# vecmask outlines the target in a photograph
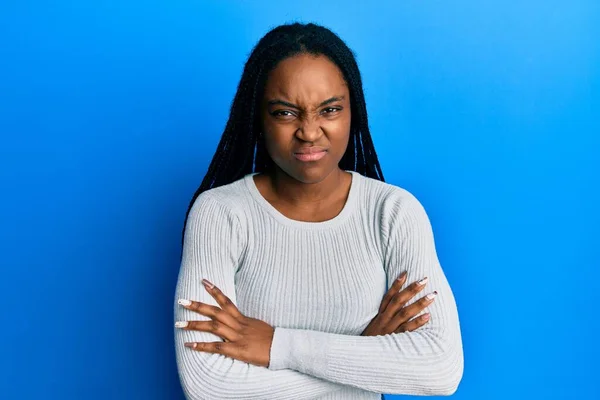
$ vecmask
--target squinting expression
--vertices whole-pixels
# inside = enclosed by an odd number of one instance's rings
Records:
[[[267,151],[277,166],[290,176],[300,181],[307,183],[320,181],[336,169],[347,148],[350,132],[351,117],[349,92],[348,87],[339,68],[325,56],[302,54],[282,60],[268,76],[261,108],[264,138]]]

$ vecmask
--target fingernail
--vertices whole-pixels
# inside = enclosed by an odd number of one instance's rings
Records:
[[[430,300],[436,297],[437,293],[437,291],[434,291],[434,292],[427,295],[426,297],[429,301]]]
[[[428,313],[426,314],[424,314],[422,318],[425,320],[429,320],[430,316],[430,314]]]
[[[178,304],[185,306],[187,306],[191,305],[191,301],[186,299],[179,299],[178,302]]]
[[[184,343],[184,346],[190,348],[194,348],[196,347],[196,343]]]
[[[203,278],[202,283],[210,289],[212,289],[214,286],[214,284],[213,284],[209,281],[205,279],[204,280]]]
[[[188,326],[188,321],[178,321],[176,322],[175,323],[175,327],[180,328],[184,328]]]
[[[399,277],[397,278],[397,282],[398,281],[402,280],[407,273],[406,271],[403,271]]]
[[[423,285],[428,281],[428,277],[426,277],[424,278],[419,281],[418,282],[419,285]]]

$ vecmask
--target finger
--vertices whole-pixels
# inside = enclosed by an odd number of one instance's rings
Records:
[[[395,332],[398,333],[413,331],[424,325],[428,322],[430,318],[430,314],[426,313],[411,320],[401,325],[400,326]]]
[[[406,281],[407,271],[404,271],[394,282],[388,291],[383,298],[379,309],[379,313],[383,312],[395,294],[398,293]]]
[[[178,304],[190,310],[201,314],[207,316],[214,316],[218,311],[218,307],[206,304],[201,302],[184,299],[179,299]]]
[[[239,329],[240,327],[238,320],[226,312],[224,312],[221,308],[204,303],[200,302],[183,299],[179,299],[177,303],[190,310],[211,318],[212,320],[216,320],[221,322],[235,329]]]
[[[390,317],[397,313],[407,302],[422,290],[423,290],[427,282],[428,278],[426,277],[418,281],[414,282],[401,291],[395,294],[390,301],[388,305],[385,310],[386,315]]]
[[[184,346],[192,349],[192,350],[211,353],[220,354],[231,357],[235,354],[235,345],[231,343],[222,342],[188,342],[184,343]]]
[[[409,306],[407,306],[398,311],[391,320],[392,326],[398,326],[401,324],[406,322],[421,312],[421,311],[432,303],[437,295],[437,291],[435,291],[423,297],[414,303]]]
[[[221,308],[236,318],[243,318],[244,316],[238,309],[228,296],[227,296],[216,286],[211,283],[205,279],[203,279],[204,286],[208,292],[217,302]]]
[[[235,330],[228,326],[218,321],[212,320],[210,321],[180,321],[176,322],[175,326],[182,329],[187,330],[194,330],[212,333],[220,337],[225,340],[230,341],[234,341],[238,339],[239,335]]]

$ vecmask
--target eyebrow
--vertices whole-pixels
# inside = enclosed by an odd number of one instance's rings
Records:
[[[296,105],[279,99],[278,99],[268,101],[268,106],[275,105],[283,105],[291,108],[300,109],[300,107]],[[334,96],[322,102],[317,107],[321,107],[334,102],[343,100],[346,96]]]

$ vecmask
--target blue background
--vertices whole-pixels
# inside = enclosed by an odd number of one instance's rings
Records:
[[[320,22],[335,31],[356,51],[363,76],[372,134],[387,181],[411,190],[424,204],[433,224],[439,256],[457,299],[464,340],[465,372],[456,399],[600,398],[598,379],[598,245],[600,73],[600,1],[456,1],[336,2],[308,1],[289,3],[237,1],[2,1],[0,6],[0,260],[1,264],[0,399],[182,399],[174,358],[172,314],[183,220],[191,196],[200,183],[223,130],[244,63],[254,43],[273,26],[293,20]]]

